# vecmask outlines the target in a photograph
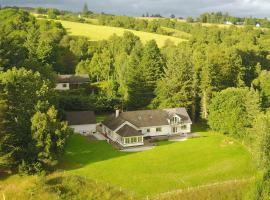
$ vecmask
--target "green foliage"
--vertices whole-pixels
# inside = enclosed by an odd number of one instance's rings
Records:
[[[0,73],[0,79],[1,87],[0,89],[1,115],[2,124],[1,122],[0,149],[0,157],[4,158],[5,165],[16,169],[20,165],[20,171],[27,171],[31,173],[43,167],[41,162],[38,159],[38,155],[44,151],[44,149],[39,149],[36,144],[37,140],[33,136],[33,132],[38,125],[44,125],[43,129],[39,129],[40,134],[49,130],[53,133],[50,135],[53,141],[47,140],[48,144],[54,145],[54,142],[58,142],[60,146],[64,143],[65,138],[61,136],[61,140],[54,139],[58,135],[65,134],[66,126],[57,124],[61,123],[56,120],[55,110],[51,109],[47,114],[49,119],[55,122],[48,125],[45,120],[44,124],[37,124],[41,121],[35,121],[36,117],[43,117],[42,113],[37,113],[41,116],[34,116],[34,124],[31,122],[31,118],[35,115],[37,106],[42,105],[50,105],[55,103],[54,92],[53,88],[51,88],[52,84],[47,80],[43,79],[39,73],[35,73],[22,69],[13,68],[12,70]],[[54,155],[58,154],[58,146],[54,146],[52,151],[47,151],[47,153],[54,153]],[[33,125],[33,130],[30,129]],[[59,131],[64,131],[60,134]]]
[[[190,108],[192,101],[192,96],[193,90],[192,86],[193,72],[192,73],[193,64],[191,60],[190,61],[191,54],[185,46],[181,48],[176,49],[167,59],[167,68],[165,69],[165,73],[164,77],[160,80],[158,82],[156,91],[157,97],[155,101],[158,101],[159,106],[164,108],[173,107],[183,107]]]
[[[268,111],[265,114],[261,114],[256,117],[253,123],[253,127],[250,132],[253,133],[257,133],[252,135],[254,136],[252,137],[254,145],[254,154],[257,159],[258,162],[260,167],[264,167],[268,168],[270,165],[270,111]]]
[[[158,47],[157,46],[156,42],[154,40],[150,40],[145,46],[143,54],[141,60],[140,67],[142,71],[142,75],[144,83],[145,90],[146,90],[144,94],[146,96],[145,100],[145,106],[146,106],[150,103],[154,96],[154,91],[156,87],[157,83],[157,81],[161,78],[164,71],[164,64],[162,56]]]
[[[194,19],[190,16],[186,18],[186,21],[189,23],[193,23],[194,21]]]
[[[270,75],[270,71],[262,70],[264,71],[260,72],[259,77],[253,81],[253,86],[260,91],[260,94],[262,98],[262,102],[263,108],[267,108],[270,107]]]
[[[48,18],[51,19],[57,19],[57,15],[59,15],[59,11],[58,10],[53,8],[49,8],[47,11]]]
[[[72,133],[71,129],[68,126],[66,122],[62,122],[57,119],[57,111],[53,106],[44,111],[43,112],[44,108],[40,110],[40,109],[35,113],[31,119],[32,125],[31,124],[32,137],[36,144],[35,145],[39,153],[37,158],[39,162],[45,165],[50,166],[53,162],[57,160],[57,158],[64,150],[65,145],[67,137]]]
[[[211,102],[209,111],[210,111],[208,122],[210,126],[213,130],[219,131],[223,133],[229,134],[234,137],[240,138],[244,138],[247,134],[247,130],[252,127],[254,118],[256,117],[260,110],[260,102],[259,95],[255,91],[244,88],[229,88],[215,94]]]

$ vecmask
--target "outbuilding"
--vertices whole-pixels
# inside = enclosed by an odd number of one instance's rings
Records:
[[[94,112],[92,111],[74,111],[70,112],[66,112],[66,119],[68,123],[69,126],[74,129],[75,132],[83,135],[87,135],[92,134],[96,132],[96,117]]]
[[[55,91],[56,90],[63,91],[73,89],[78,89],[81,85],[86,84],[90,82],[89,75],[58,75],[56,81]]]

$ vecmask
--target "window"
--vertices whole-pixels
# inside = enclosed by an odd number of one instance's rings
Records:
[[[65,88],[67,87],[67,84],[65,84],[61,85]]]
[[[186,130],[187,128],[187,126],[186,125],[182,125],[181,128],[181,129]]]
[[[177,127],[173,127],[173,133],[176,133],[177,131]]]
[[[142,137],[138,137],[138,142],[142,142]]]
[[[131,139],[131,143],[137,143],[137,137],[132,137]]]
[[[161,127],[157,127],[156,130],[156,132],[161,132],[162,130],[162,128]]]
[[[125,138],[125,143],[128,144],[130,143],[130,138]]]
[[[150,133],[150,129],[145,130],[148,132],[146,133]]]

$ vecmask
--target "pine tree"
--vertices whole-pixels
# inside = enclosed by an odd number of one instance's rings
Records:
[[[84,15],[88,15],[89,14],[89,10],[88,5],[85,1],[83,8],[83,13]]]
[[[164,64],[162,56],[158,47],[155,41],[151,40],[145,45],[142,58],[140,65],[142,72],[141,76],[142,76],[144,80],[145,86],[144,86],[146,90],[145,92],[146,100],[146,105],[149,104],[154,97],[154,91],[156,87],[157,81],[161,78],[164,71]]]
[[[158,82],[156,92],[157,96],[156,101],[158,101],[160,107],[164,108],[173,107],[183,107],[190,108],[192,103],[193,91],[192,85],[193,81],[193,66],[192,62],[190,58],[191,54],[184,49],[179,48],[167,59],[167,66],[164,77]]]
[[[140,64],[143,54],[143,47],[141,43],[142,42],[138,42],[134,48],[129,58],[128,63],[128,78],[127,82],[128,90],[128,94],[127,109],[131,110],[136,109],[143,108],[147,106],[145,93],[146,91],[145,84],[146,86],[145,80],[142,75],[143,71]]]

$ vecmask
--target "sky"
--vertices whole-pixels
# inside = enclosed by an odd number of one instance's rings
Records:
[[[66,10],[78,11],[82,10],[83,5],[86,1],[90,10],[97,12],[103,12],[112,14],[136,16],[141,16],[142,14],[147,12],[151,14],[155,14],[158,13],[164,16],[169,16],[174,13],[178,17],[184,17],[191,16],[195,17],[199,15],[204,12],[220,11],[225,12],[229,12],[230,15],[243,17],[246,16],[250,16],[263,18],[265,17],[270,18],[270,0],[0,0],[0,4],[3,6],[25,6],[36,7],[40,6],[45,7],[54,7],[59,9]]]

